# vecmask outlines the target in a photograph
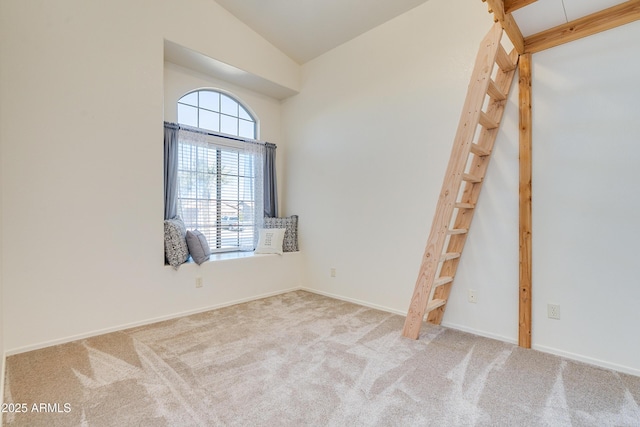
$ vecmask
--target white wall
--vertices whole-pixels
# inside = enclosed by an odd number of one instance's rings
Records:
[[[519,186],[518,95],[518,74],[516,73],[484,182],[482,192],[475,211],[473,223],[469,233],[443,322],[444,325],[515,343],[518,339],[519,257],[518,223]],[[468,302],[468,289],[476,290],[478,301],[475,305]]]
[[[293,211],[298,211],[303,219],[300,236],[308,268],[310,286],[320,291],[362,301],[406,314],[450,152],[469,78],[480,42],[493,23],[483,3],[432,0],[304,65],[301,93],[284,102],[284,118],[288,152],[286,192]],[[336,267],[336,278],[330,278],[330,267]]]
[[[536,348],[573,355],[616,367],[629,367],[640,376],[640,342],[637,331],[640,320],[640,265],[636,259],[640,237],[640,225],[637,220],[640,204],[637,186],[637,167],[640,156],[640,86],[637,79],[640,74],[640,21],[534,55],[533,60],[533,138],[533,236],[534,288],[533,337]],[[546,318],[546,303],[561,304],[561,321],[554,321]]]
[[[484,4],[433,0],[304,65],[301,93],[285,102],[283,111],[288,151],[286,191],[291,208],[303,217],[300,235],[311,289],[405,314],[410,300],[478,46],[492,22]],[[637,45],[640,22],[534,56],[534,197],[533,347],[640,375],[640,341],[634,339],[640,299],[637,263],[632,263],[640,231],[633,214],[640,206],[634,191],[633,160],[640,157],[637,101],[640,64]],[[498,140],[443,324],[512,342],[518,341],[518,156],[517,87],[510,97]],[[561,304],[562,320],[546,319],[546,303]],[[467,289],[477,290],[478,304],[467,303]],[[331,267],[337,268],[336,278],[329,277]]]
[[[2,273],[5,351],[20,351],[141,322],[212,307],[300,286],[298,255],[268,256],[184,266],[177,271],[164,266],[162,213],[163,209],[162,161],[164,68],[163,53],[164,39],[169,39],[283,86],[294,88],[298,83],[298,66],[211,0],[86,2],[81,0],[30,2],[10,0],[0,2],[1,114],[0,121],[2,152]],[[194,277],[204,277],[204,288],[195,289]],[[272,134],[279,134],[279,122]]]
[[[408,306],[478,45],[492,23],[483,3],[432,0],[305,65],[300,84],[295,64],[211,1],[93,2],[66,0],[50,4],[9,0],[0,2],[0,133],[2,202],[2,299],[5,352],[17,351],[117,327],[268,294],[304,284],[312,289],[404,313]],[[632,78],[640,72],[636,44],[640,22],[534,55],[534,347],[640,374],[638,342],[633,337],[638,320],[638,269],[631,259],[640,233],[633,214],[637,209],[631,163],[638,155],[637,84]],[[162,264],[162,186],[163,44],[165,38],[282,85],[302,92],[283,106],[280,147],[286,147],[285,212],[300,214],[302,253],[280,258],[272,256],[185,266],[176,272]],[[517,335],[517,151],[515,100],[512,96],[444,323],[513,342]],[[545,318],[547,301],[562,305],[562,320],[552,321]],[[478,290],[478,304],[466,303],[467,288]],[[205,288],[195,290],[194,277],[204,276]],[[328,277],[331,266],[338,270],[335,278]]]

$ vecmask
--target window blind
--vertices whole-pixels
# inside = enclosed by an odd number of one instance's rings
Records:
[[[263,183],[262,173],[264,146],[253,141],[246,141],[181,129],[179,133],[178,164],[178,213],[182,218],[187,229],[197,229],[205,235],[213,252],[219,252],[241,250],[254,250],[257,239],[257,229],[261,226],[263,209],[262,196]]]

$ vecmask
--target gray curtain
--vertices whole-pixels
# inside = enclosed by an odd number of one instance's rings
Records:
[[[276,168],[275,164],[276,160],[276,145],[271,143],[265,143],[264,170],[264,217],[278,217],[277,187],[276,174]]]
[[[177,214],[177,182],[178,160],[178,126],[170,123],[165,123],[164,132],[164,219],[173,219]]]

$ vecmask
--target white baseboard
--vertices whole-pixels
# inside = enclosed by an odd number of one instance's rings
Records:
[[[407,311],[398,310],[388,307],[370,303],[366,301],[350,298],[327,292],[317,290],[317,289],[302,287],[301,290],[302,290],[340,300],[372,308],[406,317]],[[516,340],[506,337],[493,334],[487,333],[452,323],[442,322],[442,326],[449,328],[458,330],[476,335],[511,343],[517,344]]]
[[[592,358],[544,346],[532,345],[533,350],[551,354],[587,364],[636,376],[640,376],[640,370],[629,367]],[[350,298],[335,294],[318,290],[312,288],[302,287],[301,290],[360,305],[403,316],[406,316],[406,312],[375,304],[366,301]],[[470,328],[460,325],[443,321],[442,326],[449,328],[500,341],[517,345],[518,343],[517,339]]]
[[[4,392],[6,357],[17,354],[66,343],[149,324],[213,310],[261,299],[294,291],[301,290],[348,302],[375,309],[399,315],[406,316],[407,312],[357,299],[347,297],[302,286],[287,289],[235,300],[223,303],[135,322],[76,335],[14,349],[7,350],[1,357],[2,369],[0,377],[0,398],[4,399]],[[551,354],[573,360],[607,369],[640,377],[640,370],[633,368],[549,347],[533,344],[533,350]],[[442,326],[501,341],[517,345],[517,340],[512,338],[490,333],[443,321]]]
[[[589,357],[565,351],[550,347],[532,344],[532,349],[542,352],[551,354],[587,364],[597,366],[602,368],[619,372],[640,377],[640,369],[633,368]]]
[[[6,356],[18,354],[53,346],[93,337],[109,333],[146,325],[209,311],[261,299],[303,289],[300,287],[296,287],[288,289],[282,290],[240,299],[214,305],[158,317],[93,331],[35,344],[18,348],[12,349],[6,351]],[[2,379],[5,379],[3,374]]]
[[[640,376],[640,370],[633,368],[573,353],[550,347],[540,345],[532,344],[532,350],[550,354],[568,359],[611,370],[636,376]],[[481,331],[455,324],[449,323],[443,321],[442,326],[470,333],[476,335],[494,339],[505,342],[511,343],[517,345],[518,343],[517,339],[502,336]]]
[[[339,295],[326,292],[311,288],[301,287],[300,290],[302,290],[313,293],[344,301],[371,308],[403,316],[406,316],[407,312],[375,304],[365,301],[346,297]]]
[[[513,344],[517,344],[518,343],[517,339],[512,338],[496,334],[489,333],[484,331],[478,330],[453,323],[448,322],[444,321],[440,324],[445,327],[457,330],[492,339]]]

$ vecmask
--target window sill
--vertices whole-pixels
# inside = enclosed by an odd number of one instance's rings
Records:
[[[257,254],[253,251],[241,251],[237,252],[231,252],[215,253],[211,254],[209,260],[204,262],[211,262],[228,260],[237,259],[258,257],[271,256],[285,256],[289,254],[293,254],[298,252],[285,252],[281,255],[275,254]],[[189,262],[192,262],[191,257]]]
[[[235,259],[246,258],[255,256],[254,251],[239,251],[235,252],[226,252],[212,253],[208,261],[219,261],[224,260]],[[189,262],[193,262],[190,257]]]
[[[292,254],[296,254],[300,251],[292,252],[285,252],[281,255],[275,254],[257,254],[253,251],[239,251],[237,252],[227,252],[215,253],[211,254],[209,259],[203,263],[203,265],[211,262],[215,262],[248,258],[264,257],[277,256],[286,256]],[[181,266],[190,265],[197,265],[190,256],[189,259]],[[164,265],[171,268],[169,264]]]

